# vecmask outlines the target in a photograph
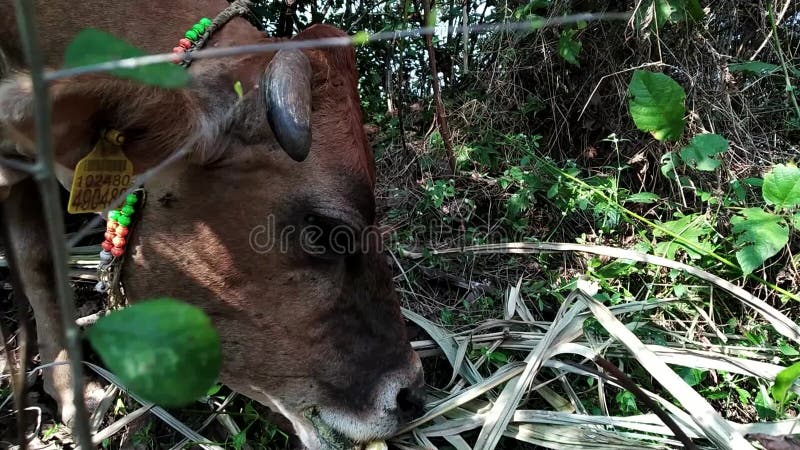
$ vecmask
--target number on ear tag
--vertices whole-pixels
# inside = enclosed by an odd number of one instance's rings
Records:
[[[133,164],[125,155],[122,149],[124,138],[118,131],[112,130],[104,133],[90,153],[80,160],[76,167],[70,192],[69,204],[67,209],[70,214],[100,212],[112,206],[112,202],[129,188],[133,180]]]

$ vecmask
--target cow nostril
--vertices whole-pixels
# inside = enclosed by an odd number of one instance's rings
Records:
[[[397,399],[397,404],[400,417],[403,421],[409,421],[423,414],[424,408],[424,397],[415,388],[403,388],[398,392]]]

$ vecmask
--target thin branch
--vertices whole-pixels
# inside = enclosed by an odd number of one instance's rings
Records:
[[[22,450],[27,450],[25,411],[26,407],[26,375],[30,349],[29,344],[32,329],[28,314],[30,304],[20,277],[21,268],[17,260],[17,253],[11,245],[11,231],[6,204],[3,204],[0,218],[2,230],[2,242],[6,249],[6,257],[8,264],[10,281],[13,289],[13,297],[18,323],[18,351],[15,359],[6,337],[7,335],[0,322],[0,339],[3,339],[3,344],[7,360],[10,364],[11,382],[14,399],[14,406],[17,413],[18,438]]]
[[[594,362],[614,377],[615,382],[633,394],[641,401],[673,432],[675,436],[683,445],[687,450],[695,450],[698,448],[694,443],[666,412],[628,376],[608,360],[599,355],[595,357]]]
[[[45,81],[43,77],[43,63],[35,25],[34,3],[24,0],[15,0],[15,10],[23,48],[29,64],[34,96],[35,131],[37,154],[37,160],[34,175],[39,187],[43,211],[46,220],[55,279],[55,287],[69,360],[72,380],[73,400],[75,410],[74,423],[75,438],[78,448],[91,449],[92,445],[88,414],[84,402],[82,352],[79,331],[75,324],[76,311],[70,286],[67,263],[68,259],[63,237],[65,231],[58,184],[53,171],[53,153],[51,144],[50,121],[50,108]]]
[[[774,42],[776,52],[780,61],[785,80],[787,94],[794,108],[798,121],[800,121],[800,104],[799,106],[794,91],[794,87],[792,84],[788,69],[786,60],[783,53],[780,40],[777,34],[777,23],[772,9],[772,5],[768,2],[768,15],[771,26],[771,31]]]
[[[452,174],[456,174],[456,161],[453,148],[445,111],[441,96],[441,90],[438,75],[435,52],[432,41],[432,33],[426,33],[425,38],[429,63],[431,80],[436,110],[438,128],[447,154],[450,170]],[[431,9],[430,0],[422,0],[424,11],[423,17],[427,24],[435,22],[435,17],[431,19]]]
[[[751,61],[755,60],[761,52],[769,42],[772,37],[775,30],[771,27],[769,32],[764,40],[753,54],[749,59]],[[783,19],[789,7],[793,0],[787,0],[777,18],[776,24],[780,23]],[[771,16],[772,7],[768,2],[768,14]]]

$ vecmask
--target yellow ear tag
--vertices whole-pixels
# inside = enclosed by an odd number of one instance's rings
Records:
[[[98,212],[109,208],[114,200],[127,190],[133,181],[133,164],[125,155],[122,149],[124,138],[119,131],[111,130],[104,133],[90,153],[78,162],[74,174],[67,211],[72,214]]]

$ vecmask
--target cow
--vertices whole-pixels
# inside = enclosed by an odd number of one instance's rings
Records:
[[[69,188],[76,163],[87,154],[101,129],[116,129],[126,137],[123,149],[138,174],[157,166],[186,145],[189,156],[177,159],[145,184],[148,201],[142,210],[126,254],[122,280],[129,302],[168,295],[202,307],[219,333],[223,354],[220,381],[288,418],[304,446],[311,449],[343,448],[389,437],[405,422],[422,412],[424,382],[420,360],[408,342],[389,263],[377,245],[335,248],[325,238],[331,229],[348,229],[354,236],[376,224],[374,159],[363,130],[353,47],[294,50],[194,61],[188,68],[192,81],[188,88],[169,89],[146,85],[107,74],[90,74],[53,81],[48,86],[52,107],[52,134],[58,179]],[[42,54],[47,68],[61,68],[66,44],[83,29],[96,27],[151,53],[168,53],[200,17],[214,17],[229,5],[225,0],[83,0],[36,0],[35,4]],[[34,181],[6,167],[0,171],[0,186],[11,248],[17,256],[24,290],[33,306],[42,363],[65,359],[64,343],[53,292],[53,275]],[[0,85],[0,120],[15,157],[34,159],[32,93],[11,0],[0,0],[0,50],[11,69]],[[207,49],[271,41],[244,17],[236,16],[212,34]],[[72,417],[69,371],[62,365],[45,370],[45,389],[58,401],[62,421]],[[290,234],[282,245],[264,246],[269,223],[275,233],[312,224],[320,230],[311,253],[303,233]],[[302,40],[346,36],[334,27],[316,24],[292,38]],[[242,84],[241,98],[232,86]]]

